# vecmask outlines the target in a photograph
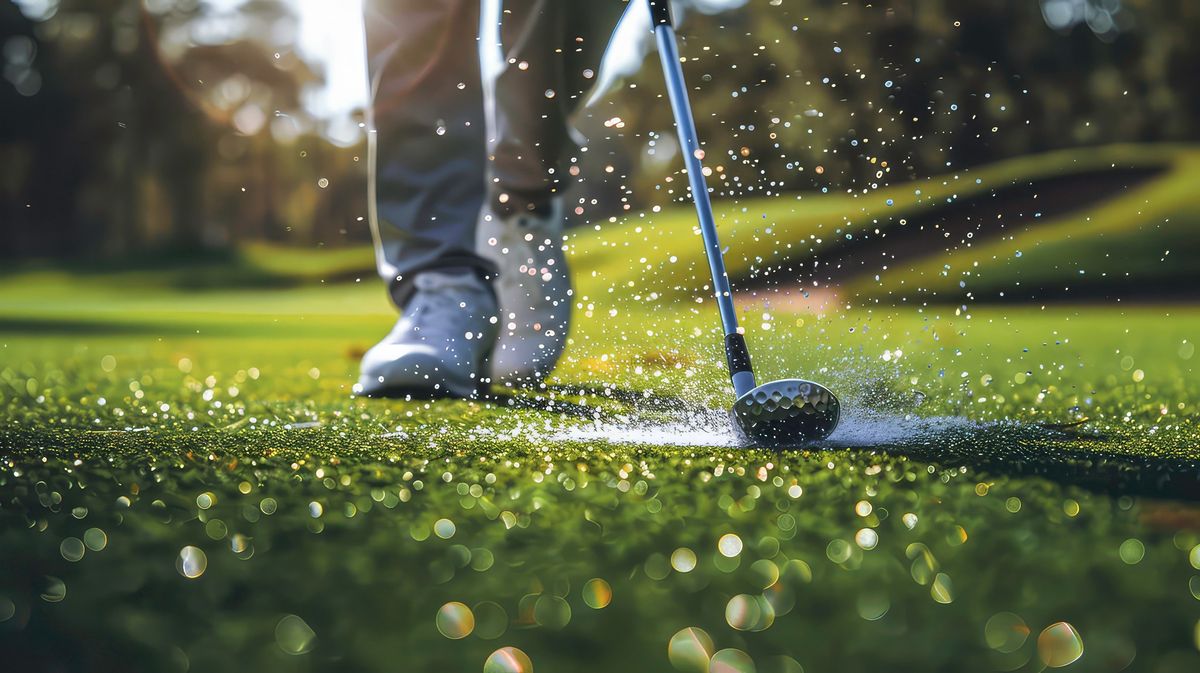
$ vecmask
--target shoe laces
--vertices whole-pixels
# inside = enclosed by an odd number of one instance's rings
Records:
[[[491,302],[481,281],[472,274],[454,274],[442,272],[423,272],[413,281],[416,290],[404,312],[410,317],[411,327],[422,339],[454,341],[464,338],[473,318],[477,320],[487,320]]]

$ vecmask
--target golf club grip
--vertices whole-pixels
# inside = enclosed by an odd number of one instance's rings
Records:
[[[673,21],[670,6],[670,0],[648,0],[651,14],[652,26],[664,25],[673,26]]]
[[[731,376],[741,372],[752,372],[750,358],[745,340],[742,334],[736,333],[725,335],[725,347],[728,365]]]

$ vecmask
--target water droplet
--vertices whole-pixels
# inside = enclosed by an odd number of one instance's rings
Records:
[[[207,558],[204,552],[197,547],[189,545],[181,549],[176,561],[176,568],[182,575],[190,579],[194,579],[200,577],[205,571],[207,567]]]
[[[526,653],[516,647],[504,647],[495,651],[486,659],[483,669],[483,673],[532,673],[533,669],[532,661]]]
[[[442,539],[448,539],[454,536],[456,532],[456,527],[452,520],[444,518],[435,521],[433,529],[435,534]]]
[[[1038,655],[1042,662],[1048,666],[1054,668],[1066,666],[1078,660],[1083,654],[1083,644],[1081,636],[1073,626],[1066,622],[1058,622],[1045,628],[1038,637],[1037,644]]]
[[[66,537],[60,544],[60,553],[65,560],[72,562],[78,562],[84,557],[86,549],[83,541],[75,537]]]
[[[498,638],[504,634],[508,627],[509,621],[507,613],[499,604],[489,601],[485,601],[474,606],[473,611],[475,618],[475,627],[474,634],[481,639],[490,640]]]
[[[1020,648],[1026,642],[1031,630],[1021,617],[1011,612],[999,612],[989,618],[984,627],[985,641],[989,647],[1003,653],[1011,653]]]
[[[938,603],[947,604],[953,602],[953,586],[950,577],[945,573],[937,573],[932,583],[930,592],[933,599]]]
[[[0,596],[0,623],[4,623],[13,617],[16,612],[16,605],[12,600],[5,596]]]
[[[45,576],[43,582],[42,590],[39,597],[46,602],[56,603],[65,599],[67,592],[67,588],[64,581],[59,578],[52,576]]]
[[[610,584],[601,578],[595,578],[590,580],[584,585],[582,595],[585,604],[594,609],[602,609],[610,604],[612,597],[612,592]]]
[[[850,544],[844,540],[836,539],[830,542],[827,546],[826,554],[828,559],[834,563],[840,564],[844,563],[850,559],[853,552]]]
[[[760,559],[751,564],[749,569],[758,589],[765,589],[776,583],[779,578],[780,574],[778,566],[772,561],[765,559]]]
[[[571,619],[571,610],[569,604],[561,597],[542,593],[537,599],[534,605],[533,616],[536,623],[546,628],[558,630],[565,627]]]
[[[756,673],[757,670],[751,657],[743,651],[733,648],[726,648],[715,653],[710,662],[709,673]]]
[[[671,638],[668,645],[668,658],[673,667],[682,673],[708,673],[710,660],[714,651],[714,644],[710,636],[704,630],[697,627],[687,627],[675,633]]]
[[[445,604],[438,610],[435,620],[437,630],[445,637],[456,640],[467,637],[475,629],[475,618],[470,608],[461,602],[450,602]]]
[[[762,673],[804,673],[803,667],[794,659],[785,655],[778,655],[776,656],[769,656],[762,660],[758,670]]]
[[[83,537],[83,541],[86,547],[92,551],[102,551],[107,545],[107,535],[103,530],[94,527],[86,530]]]
[[[873,529],[869,528],[859,529],[855,536],[855,541],[858,546],[865,550],[873,550],[878,544],[879,538],[878,533]]]
[[[1118,552],[1120,557],[1123,562],[1129,565],[1135,565],[1142,561],[1145,555],[1145,548],[1143,543],[1139,540],[1135,538],[1130,538],[1121,543]]]
[[[671,565],[674,570],[681,573],[687,573],[692,571],[697,566],[697,557],[693,551],[685,547],[682,547],[675,550],[671,556]]]
[[[743,543],[741,539],[737,534],[729,533],[722,536],[718,542],[718,549],[721,554],[729,559],[740,555],[743,548]]]
[[[286,653],[292,655],[302,655],[312,650],[316,636],[315,632],[300,616],[289,614],[282,617],[275,627],[275,637],[278,647]]]

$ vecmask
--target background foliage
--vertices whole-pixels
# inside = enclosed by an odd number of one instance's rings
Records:
[[[1200,7],[1183,0],[1003,0],[862,2],[755,0],[735,11],[691,18],[682,47],[703,137],[708,140],[722,196],[801,190],[862,190],[1030,152],[1122,141],[1190,141],[1200,137],[1200,88],[1190,69],[1200,58],[1194,39]],[[227,249],[238,241],[265,240],[331,245],[367,240],[362,146],[333,144],[322,136],[326,123],[303,106],[303,92],[323,79],[322,64],[307,62],[294,47],[297,17],[288,1],[251,0],[235,7],[199,0],[21,0],[0,5],[5,80],[0,88],[0,256],[110,256],[141,249]],[[649,67],[584,115],[579,126],[591,138],[577,189],[586,222],[650,204],[664,174],[677,170],[658,68]]]

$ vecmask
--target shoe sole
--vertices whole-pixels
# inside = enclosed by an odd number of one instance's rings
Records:
[[[479,399],[487,396],[492,381],[488,381],[476,381],[464,386],[456,386],[444,382],[438,387],[408,384],[385,386],[368,389],[359,382],[358,386],[361,390],[354,395],[371,399],[401,399],[428,400],[451,399]],[[490,371],[492,350],[484,354],[479,367],[480,371]]]

